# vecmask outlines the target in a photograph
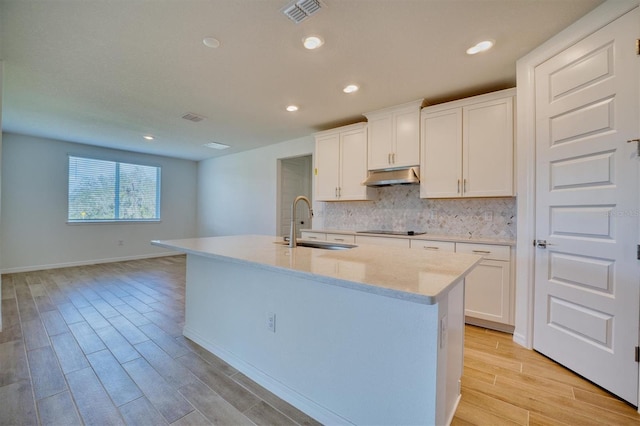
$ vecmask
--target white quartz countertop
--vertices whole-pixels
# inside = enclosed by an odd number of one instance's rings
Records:
[[[290,248],[282,243],[282,239],[272,236],[250,235],[183,239],[177,240],[151,241],[154,245],[190,254],[233,262],[250,264],[256,267],[277,271],[324,283],[425,304],[433,304],[438,302],[438,296],[445,293],[449,288],[468,273],[481,260],[480,256],[467,254],[434,252],[363,244],[348,250],[328,250],[305,247]]]
[[[357,235],[382,237],[387,238],[397,238],[421,240],[431,240],[440,241],[459,242],[483,244],[516,246],[516,241],[512,239],[505,239],[485,237],[475,237],[471,235],[458,235],[436,234],[403,235],[378,234],[374,233],[360,232],[349,230],[321,229],[302,229],[302,231],[309,232],[316,232],[330,234]]]

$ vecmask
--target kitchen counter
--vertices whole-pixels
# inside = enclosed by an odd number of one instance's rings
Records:
[[[259,236],[229,236],[152,242],[156,245],[187,253],[184,335],[224,360],[251,379],[323,424],[393,424],[440,425],[450,423],[460,399],[460,382],[463,366],[464,322],[464,278],[480,260],[479,256],[364,245],[347,250],[333,251],[304,247],[288,248],[275,237]]]
[[[477,237],[466,235],[429,234],[429,233],[417,235],[394,235],[359,232],[348,230],[322,229],[302,229],[302,231],[326,233],[327,234],[357,235],[383,237],[388,238],[399,238],[421,240],[450,241],[448,242],[462,242],[484,244],[505,245],[512,246],[516,246],[516,240],[512,239],[505,239],[486,237]]]
[[[438,296],[467,274],[481,258],[475,255],[414,251],[391,247],[383,249],[374,246],[362,245],[346,250],[327,250],[304,247],[298,247],[294,250],[282,244],[282,239],[270,236],[246,235],[221,237],[199,238],[165,241],[153,241],[152,244],[174,250],[211,258],[224,259],[231,262],[248,264],[305,278],[312,278],[320,282],[385,296],[413,301],[418,303],[431,304],[435,303]]]

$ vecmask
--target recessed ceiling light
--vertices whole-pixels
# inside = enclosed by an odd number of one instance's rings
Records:
[[[286,107],[286,110],[289,112],[293,112],[298,111],[299,107],[295,105],[290,105]]]
[[[211,142],[203,145],[204,146],[210,148],[221,150],[223,150],[229,148],[230,146],[228,145],[215,142]]]
[[[218,48],[220,45],[220,41],[213,37],[205,37],[203,40],[203,44],[208,47],[211,48]]]
[[[150,141],[155,139],[154,136],[150,135],[144,135],[143,138]]]
[[[359,86],[358,86],[354,84],[349,84],[343,88],[343,92],[348,94],[353,93],[359,90]]]
[[[324,40],[321,37],[317,36],[308,36],[303,39],[303,44],[306,49],[312,50],[316,49],[320,47],[324,44]]]
[[[470,47],[466,52],[467,54],[472,55],[488,50],[494,46],[494,42],[489,40],[488,40],[477,43],[475,46]]]

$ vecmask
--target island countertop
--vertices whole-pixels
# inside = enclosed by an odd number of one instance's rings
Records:
[[[257,267],[294,275],[328,284],[424,304],[438,303],[438,297],[470,272],[482,258],[474,255],[454,253],[446,253],[369,245],[361,245],[345,250],[327,250],[305,247],[290,248],[282,243],[282,239],[273,236],[253,235],[230,236],[151,241],[154,245],[189,254],[251,265]]]

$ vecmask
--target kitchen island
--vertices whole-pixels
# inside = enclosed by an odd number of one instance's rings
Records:
[[[278,396],[325,424],[446,424],[451,421],[460,396],[459,380],[462,374],[464,319],[464,277],[481,260],[480,256],[362,245],[346,250],[327,250],[305,247],[290,248],[270,236],[228,236],[151,242],[155,245],[187,253],[187,267],[184,335],[218,356]]]

